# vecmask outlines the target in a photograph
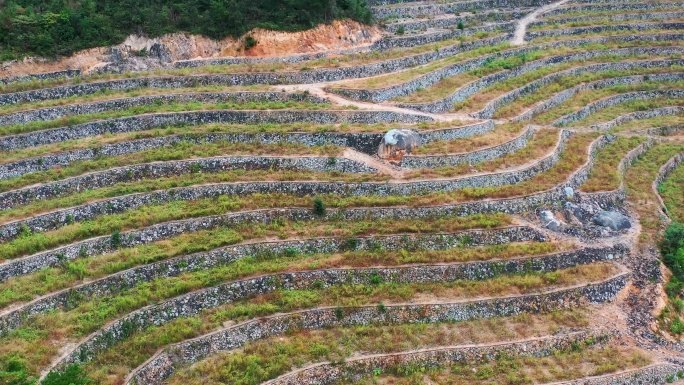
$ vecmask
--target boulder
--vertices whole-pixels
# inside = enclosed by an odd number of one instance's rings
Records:
[[[592,218],[592,222],[597,225],[609,228],[614,231],[630,228],[631,224],[628,218],[624,215],[618,212],[614,211],[601,211]]]
[[[573,188],[569,187],[565,187],[564,190],[566,197],[566,199],[571,200],[574,198],[574,192]]]
[[[400,160],[405,154],[410,154],[413,149],[421,145],[422,141],[419,133],[409,129],[392,129],[385,134],[379,146],[378,153],[379,157],[383,159]]]
[[[562,231],[562,224],[554,215],[551,211],[545,210],[540,212],[540,218],[543,227],[553,231]]]

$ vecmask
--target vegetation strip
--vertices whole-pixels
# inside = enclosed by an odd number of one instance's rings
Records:
[[[628,275],[623,274],[602,282],[569,289],[562,289],[541,294],[535,294],[518,297],[500,297],[495,299],[469,302],[415,305],[387,305],[381,308],[374,306],[351,308],[342,308],[342,315],[334,308],[319,308],[247,321],[188,341],[173,345],[159,352],[138,368],[128,378],[127,383],[136,383],[155,384],[166,379],[182,364],[190,364],[218,351],[235,349],[253,340],[280,334],[289,330],[318,329],[335,325],[341,326],[362,323],[378,323],[387,324],[417,322],[449,322],[516,315],[526,312],[537,313],[562,308],[574,307],[586,301],[597,303],[611,301],[618,292],[624,288]]]

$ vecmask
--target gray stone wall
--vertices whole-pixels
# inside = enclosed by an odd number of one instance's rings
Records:
[[[70,309],[90,298],[116,295],[141,283],[163,278],[168,278],[195,271],[208,269],[232,263],[248,256],[275,255],[294,252],[303,254],[326,253],[337,253],[354,250],[374,250],[378,248],[385,250],[445,250],[475,242],[481,245],[502,244],[506,241],[518,241],[522,240],[541,241],[544,234],[534,234],[523,228],[519,232],[479,231],[467,231],[458,233],[421,235],[416,234],[347,238],[315,238],[292,241],[264,242],[230,246],[173,258],[154,263],[136,267],[42,297],[0,315],[0,336],[5,334],[23,325],[30,316],[58,309]],[[628,252],[624,245],[618,244],[611,247],[586,248],[535,257],[525,257],[503,260],[492,260],[441,265],[431,277],[435,279],[468,280],[480,280],[493,278],[501,274],[514,274],[536,272],[549,272],[595,262],[617,260]],[[354,269],[353,272],[363,271],[365,275],[370,271],[386,280],[399,282],[405,274],[389,274],[387,269]],[[426,274],[430,269],[421,269],[421,264],[399,270],[408,273],[417,269]]]
[[[452,39],[471,36],[481,32],[497,32],[501,33],[506,32],[511,33],[514,29],[516,25],[512,22],[504,22],[491,25],[477,27],[473,27],[462,30],[458,29],[424,33],[397,37],[390,37],[387,35],[382,39],[375,41],[370,49],[374,51],[405,47],[411,47],[428,44],[444,40]]]
[[[651,30],[677,30],[684,29],[684,23],[678,22],[666,23],[668,22],[661,22],[657,23],[642,23],[615,25],[607,25],[559,29],[527,31],[525,39],[530,40],[541,38],[556,36],[567,36],[587,34],[623,31],[633,31],[637,32]]]
[[[479,13],[475,15],[455,16],[426,19],[415,19],[408,21],[395,22],[385,25],[385,30],[390,33],[396,33],[401,26],[406,31],[410,31],[425,30],[433,28],[444,29],[449,29],[456,28],[460,22],[467,26],[475,24],[479,24],[486,21],[491,22],[500,22],[509,21],[520,18],[533,10],[529,8],[523,9],[505,10]]]
[[[327,88],[326,90],[354,100],[380,102],[407,95],[421,89],[428,88],[446,77],[454,76],[467,71],[478,68],[492,60],[510,57],[528,52],[561,47],[577,47],[591,44],[613,42],[628,42],[637,40],[656,41],[684,40],[684,34],[645,34],[640,36],[608,36],[604,37],[575,39],[540,44],[506,50],[498,53],[483,56],[443,67],[408,81],[387,87],[372,89],[358,89],[334,87]],[[469,49],[473,49],[483,45],[495,45],[509,40],[511,36],[507,35],[502,37],[497,37],[475,41]]]
[[[660,168],[657,175],[652,184],[652,188],[654,193],[657,197],[659,202],[661,212],[667,217],[669,218],[667,207],[664,201],[660,195],[658,187],[669,177],[671,173],[675,171],[684,161],[684,151],[676,154],[665,163]]]
[[[675,382],[678,378],[683,369],[681,366],[670,364],[656,364],[647,367],[619,373],[570,381],[559,383],[559,385],[663,385]]]
[[[77,77],[81,75],[81,70],[65,70],[59,71],[46,73],[42,73],[22,75],[0,78],[0,84],[6,85],[8,84],[20,82],[35,81],[48,80],[64,78],[70,78]]]
[[[471,1],[442,3],[428,3],[401,5],[397,5],[389,7],[373,7],[373,12],[376,18],[381,19],[385,19],[395,17],[401,18],[406,17],[433,16],[448,14],[453,14],[461,12],[478,11],[489,10],[497,8],[505,8],[536,7],[553,2],[550,0],[517,0],[513,1],[507,0],[475,0]]]
[[[479,276],[486,277],[488,273],[475,272],[468,277],[463,275],[457,267],[453,269],[448,265],[417,265],[408,267],[352,269],[333,269],[293,272],[261,276],[225,283],[168,299],[156,304],[148,306],[127,314],[123,317],[111,322],[79,343],[57,366],[69,363],[85,363],[97,354],[126,338],[130,333],[165,324],[179,318],[195,316],[206,310],[280,290],[308,290],[340,285],[369,285],[378,280],[389,283],[403,284],[418,283],[451,282],[466,279],[482,280]],[[520,272],[535,271],[531,268],[522,266]]]
[[[401,167],[412,168],[433,168],[451,166],[462,164],[473,164],[492,160],[507,155],[511,154],[527,146],[529,139],[533,136],[535,129],[531,126],[527,126],[520,135],[515,138],[501,144],[484,148],[470,152],[455,154],[423,155],[407,155],[402,158],[401,163]]]
[[[365,124],[384,123],[414,123],[433,120],[427,116],[401,113],[390,111],[363,111],[359,110],[339,111],[274,110],[268,111],[241,110],[220,110],[216,111],[196,111],[148,114],[128,117],[97,121],[71,126],[14,135],[0,137],[0,150],[6,151],[57,143],[73,139],[78,139],[100,135],[142,131],[173,126],[217,124],[248,124],[271,123],[283,124],[304,122],[311,123],[331,124],[336,123],[361,123]]]
[[[354,383],[361,380],[365,377],[373,375],[378,371],[382,372],[389,371],[405,366],[418,367],[437,368],[456,363],[464,364],[479,363],[486,363],[501,355],[508,357],[543,357],[552,355],[559,351],[571,351],[573,347],[586,345],[586,340],[596,340],[596,344],[602,344],[610,340],[610,335],[598,334],[591,331],[583,331],[516,342],[476,345],[442,347],[396,353],[371,355],[352,358],[341,364],[336,364],[328,362],[311,365],[301,369],[293,371],[269,381],[264,382],[264,385],[321,385],[349,383]]]
[[[552,125],[559,127],[575,123],[603,109],[620,104],[637,100],[644,100],[660,98],[671,98],[676,100],[684,97],[684,90],[678,90],[664,90],[640,91],[623,93],[607,97],[591,103],[576,111],[561,117],[552,122]],[[666,74],[670,76],[653,76],[660,81],[681,81],[684,77],[684,73],[678,73],[674,74]]]
[[[678,134],[679,132],[684,131],[684,126],[675,125],[673,126],[668,126],[649,129],[643,131],[646,135],[659,136],[666,136]]]
[[[640,11],[663,10],[678,9],[682,6],[676,2],[648,2],[644,3],[640,2],[615,2],[610,4],[587,4],[561,7],[547,11],[541,14],[543,18],[571,13],[607,12],[614,12],[616,13],[634,11]]]
[[[684,18],[684,12],[648,12],[646,13],[636,13],[620,14],[597,16],[580,16],[538,21],[530,23],[528,27],[532,29],[554,27],[557,25],[561,25],[580,22],[594,22],[601,23],[607,20],[614,22],[642,20],[663,20]]]
[[[329,157],[215,157],[214,158],[152,163],[122,167],[99,172],[94,172],[67,179],[0,193],[0,209],[7,209],[35,202],[126,182],[159,177],[167,177],[197,172],[217,172],[243,168],[260,170],[274,168],[312,171],[371,172],[375,169],[354,161],[344,160],[331,162]],[[265,181],[221,183],[223,194],[241,196],[256,193],[266,194],[287,192],[302,195],[335,194],[342,196],[357,196],[370,195],[387,196],[428,194],[435,191],[452,191],[465,188],[475,188],[499,186],[514,184],[530,179],[547,170],[557,163],[563,150],[566,139],[572,135],[572,131],[562,130],[559,135],[559,139],[551,154],[527,166],[508,171],[503,171],[430,180],[410,181],[370,182],[275,181]]]
[[[421,65],[484,45],[488,45],[495,41],[506,41],[511,36],[504,36],[493,39],[484,39],[471,42],[454,44],[437,50],[398,58],[354,66],[293,72],[241,73],[218,75],[166,76],[144,77],[87,83],[21,92],[4,94],[0,94],[0,105],[14,104],[64,98],[72,96],[93,94],[105,90],[128,90],[140,88],[190,88],[199,86],[216,85],[228,86],[262,84],[297,84],[316,83],[362,77],[374,76],[399,71]]]
[[[150,105],[197,102],[210,104],[227,103],[272,102],[304,102],[322,104],[328,104],[328,100],[305,93],[269,92],[213,92],[211,93],[187,93],[132,97],[86,103],[77,103],[54,107],[40,108],[0,115],[0,125],[8,125],[25,124],[31,122],[53,120],[72,115],[95,114],[107,111],[128,109],[141,106]]]
[[[196,158],[185,160],[144,163],[113,168],[102,171],[95,171],[61,180],[23,188],[0,193],[0,208],[10,208],[2,205],[9,202],[13,205],[19,205],[28,204],[34,201],[53,198],[81,192],[88,190],[113,186],[120,183],[134,182],[146,179],[164,178],[199,173],[219,173],[231,170],[288,170],[318,172],[362,173],[378,173],[377,169],[360,162],[342,157],[292,156],[219,156],[206,158]]]
[[[636,47],[630,48],[588,51],[555,56],[526,63],[511,70],[500,71],[493,74],[482,77],[459,88],[446,97],[431,102],[423,103],[398,103],[397,105],[401,107],[414,109],[420,111],[431,113],[438,113],[448,111],[452,109],[454,104],[462,101],[474,94],[505,80],[513,78],[545,67],[568,62],[586,60],[604,56],[623,56],[652,55],[656,56],[667,55],[680,54],[684,53],[684,47],[659,47],[647,48]],[[525,52],[533,51],[533,49],[529,49]]]
[[[571,69],[552,74],[515,90],[493,101],[477,116],[486,116],[489,112],[494,113],[497,109],[524,94],[533,92],[560,77],[573,75],[585,72],[596,72],[610,70],[629,70],[637,68],[650,68],[677,65],[684,65],[684,61],[676,60],[650,60],[648,61],[602,63]],[[636,84],[653,79],[666,79],[671,78],[676,79],[678,75],[662,74],[655,74],[651,75],[637,75],[596,81],[579,85],[562,91],[543,101],[538,103],[512,119],[514,121],[530,120],[535,116],[563,103],[571,98],[578,92],[591,89],[608,87],[619,84]]]
[[[345,210],[345,215],[358,215],[362,218],[372,217],[377,218],[405,218],[409,217],[422,218],[434,216],[454,215],[461,216],[482,213],[519,213],[542,207],[560,205],[565,199],[564,186],[576,188],[585,182],[593,164],[595,152],[613,139],[602,136],[591,145],[589,158],[585,164],[570,176],[568,180],[549,190],[522,197],[465,202],[456,204],[417,208],[397,207],[371,208],[358,208]],[[0,236],[4,239],[12,239],[20,233],[24,225],[36,233],[61,227],[71,222],[88,220],[103,215],[108,215],[136,209],[146,205],[179,200],[192,200],[216,197],[235,191],[225,185],[211,185],[179,188],[149,193],[142,193],[107,199],[40,215],[6,224],[0,227]],[[623,193],[609,192],[605,194],[594,194],[593,197],[604,204],[609,205],[624,198]],[[242,213],[241,221],[253,215],[269,217],[287,211],[282,210],[264,210]],[[332,193],[345,192],[344,184],[322,183],[333,188]],[[291,189],[279,191],[283,193],[308,193],[304,185],[298,185],[301,189],[293,191]],[[302,209],[292,209],[291,212],[297,212],[304,217],[311,218],[310,210]],[[252,191],[241,191],[246,194]]]
[[[608,122],[593,125],[589,128],[600,131],[606,131],[612,128],[634,120],[641,120],[672,115],[679,115],[684,113],[684,107],[674,106],[676,107],[664,107],[646,111],[638,111],[622,115]]]
[[[565,77],[573,76],[589,72],[594,73],[606,71],[625,71],[637,69],[658,68],[665,68],[675,66],[684,66],[684,60],[641,60],[637,61],[600,63],[572,68],[547,75],[540,79],[528,83],[523,86],[508,92],[492,100],[482,109],[471,116],[484,119],[492,118],[498,110],[525,95],[533,93],[541,88],[550,84],[556,80]],[[556,95],[552,98],[548,99],[515,117],[515,121],[528,120],[537,114],[568,99],[578,91],[597,87],[602,88],[618,84],[631,84],[638,83],[648,80],[655,80],[663,76],[667,77],[672,75],[664,74],[655,74],[653,75],[638,75],[626,77],[613,78],[613,82],[607,80],[581,84]]]
[[[159,352],[151,359],[134,371],[129,378],[128,384],[158,384],[170,376],[180,365],[193,363],[218,352],[235,349],[255,340],[281,334],[293,330],[307,330],[338,326],[346,326],[362,324],[395,324],[419,322],[454,322],[516,315],[528,312],[536,313],[569,308],[588,302],[601,303],[613,300],[617,293],[625,287],[629,275],[624,274],[600,283],[546,293],[459,303],[447,303],[436,305],[386,305],[382,311],[376,306],[352,308],[343,308],[343,316],[338,320],[334,308],[321,308],[274,316],[249,321],[171,346]]]
[[[370,155],[375,155],[384,133],[326,132],[316,132],[310,133],[298,132],[288,133],[220,133],[186,134],[172,135],[127,141],[82,149],[60,152],[30,158],[26,158],[12,162],[0,164],[0,180],[7,179],[35,172],[49,170],[56,166],[65,166],[77,161],[90,160],[104,156],[120,156],[160,148],[173,146],[182,143],[200,144],[221,142],[230,143],[262,143],[266,144],[281,143],[295,143],[309,146],[326,145],[334,145],[344,147],[350,147]],[[462,126],[432,130],[421,130],[421,137],[424,144],[437,140],[449,140],[483,134],[492,130],[495,126],[491,120]]]

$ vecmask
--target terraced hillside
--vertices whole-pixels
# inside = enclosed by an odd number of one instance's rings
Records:
[[[177,62],[152,72],[82,74],[79,70],[2,79],[0,93],[0,383],[9,384],[467,384],[666,384],[684,377],[682,286],[660,260],[658,242],[670,221],[684,221],[684,3],[676,1],[473,0],[376,4],[372,8],[387,34],[366,50],[274,58],[218,58]]]

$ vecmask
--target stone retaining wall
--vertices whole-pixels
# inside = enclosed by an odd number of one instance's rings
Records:
[[[561,47],[577,47],[589,44],[597,44],[611,42],[629,42],[637,40],[658,41],[675,41],[684,39],[684,34],[652,34],[637,36],[613,36],[567,40],[527,46],[522,48],[517,48],[460,62],[440,68],[411,80],[387,87],[372,89],[337,88],[333,87],[326,88],[327,91],[341,95],[349,99],[363,101],[380,102],[406,95],[432,86],[446,77],[454,76],[467,71],[480,67],[488,61],[510,57],[528,52]],[[495,45],[509,40],[511,36],[507,35],[503,37],[498,37],[472,42],[489,43],[485,45]]]
[[[626,273],[598,284],[566,289],[562,289],[548,293],[456,303],[447,303],[436,305],[387,305],[381,310],[376,306],[370,306],[354,308],[343,308],[342,317],[338,319],[335,308],[321,308],[274,316],[249,321],[190,340],[175,344],[163,350],[134,371],[129,378],[128,384],[158,384],[167,378],[181,365],[193,363],[218,352],[236,349],[249,342],[295,330],[308,330],[343,326],[375,324],[396,324],[420,322],[453,322],[509,316],[525,313],[537,313],[574,307],[586,302],[601,303],[611,301],[625,287],[628,277]]]
[[[427,116],[399,113],[392,111],[327,111],[281,110],[262,111],[246,110],[221,110],[217,111],[198,111],[146,114],[91,122],[77,125],[8,136],[0,137],[0,150],[6,151],[57,143],[74,139],[79,139],[100,135],[142,131],[173,126],[217,124],[251,124],[270,123],[283,124],[308,122],[325,124],[344,123],[361,123],[365,124],[384,123],[414,123],[433,120]]]
[[[140,88],[188,88],[211,85],[219,85],[228,86],[262,84],[301,84],[316,83],[373,76],[404,70],[475,48],[488,45],[509,39],[510,35],[455,44],[431,51],[399,58],[354,66],[293,72],[241,73],[217,75],[171,76],[162,76],[131,78],[63,86],[52,88],[5,94],[0,94],[0,105],[14,104],[64,98],[72,96],[93,94],[105,90],[128,90]]]
[[[0,78],[0,84],[6,85],[11,83],[32,81],[36,81],[49,80],[63,78],[71,78],[76,77],[81,75],[81,70],[64,70],[55,72],[43,73],[31,74]]]
[[[644,100],[660,98],[671,98],[676,100],[684,98],[684,90],[675,90],[661,90],[645,91],[629,92],[607,97],[591,103],[576,111],[556,119],[552,124],[557,127],[566,126],[570,124],[575,123],[599,111],[615,105],[637,100]],[[681,81],[684,77],[684,73],[678,73],[674,74],[666,74],[670,76],[652,76],[660,81]]]
[[[322,104],[329,104],[328,100],[305,93],[267,92],[216,92],[212,93],[190,93],[170,94],[124,98],[87,103],[78,103],[55,107],[40,108],[0,115],[0,125],[6,125],[25,124],[31,122],[53,120],[72,115],[94,114],[114,110],[123,110],[141,106],[164,104],[197,102],[210,104],[227,103],[272,102],[304,102]]]
[[[462,12],[490,10],[500,8],[538,7],[552,2],[552,0],[517,0],[513,1],[507,0],[475,0],[469,1],[442,3],[434,3],[412,4],[404,6],[380,7],[376,7],[372,8],[374,16],[379,19],[411,17],[428,16],[437,16],[447,14],[454,14]]]
[[[523,96],[534,92],[560,78],[579,75],[587,72],[594,73],[606,71],[626,71],[636,69],[659,68],[678,66],[684,66],[684,60],[639,60],[641,61],[601,63],[572,68],[547,75],[540,79],[528,83],[521,87],[508,92],[489,102],[484,108],[471,116],[484,119],[492,118],[499,109],[513,102]],[[516,117],[514,121],[528,120],[537,114],[559,104],[573,96],[577,91],[600,87],[602,88],[616,84],[630,84],[639,83],[645,80],[657,79],[663,76],[671,76],[667,74],[654,74],[652,75],[638,75],[626,77],[614,78],[614,83],[610,83],[610,80],[605,80],[582,84],[557,94]]]
[[[681,131],[684,131],[684,126],[680,126],[674,125],[676,126],[670,126],[654,128],[645,130],[645,134],[647,135],[658,136],[667,136],[675,134],[677,134]]]
[[[462,164],[473,164],[492,160],[507,155],[511,154],[527,146],[528,142],[533,135],[535,131],[532,126],[528,126],[518,137],[501,144],[466,153],[454,154],[424,155],[407,155],[402,158],[401,163],[402,167],[418,169],[421,168],[433,168],[451,166]]]
[[[664,116],[684,114],[684,107],[675,106],[673,107],[666,107],[645,111],[638,111],[622,115],[608,122],[593,125],[589,128],[600,131],[606,131],[625,123],[635,120],[642,120]]]
[[[342,157],[288,156],[220,156],[207,158],[195,158],[186,160],[155,162],[123,166],[100,171],[89,172],[83,175],[0,193],[0,207],[5,208],[18,205],[28,204],[37,200],[43,200],[99,188],[109,187],[121,183],[134,182],[146,179],[166,178],[198,173],[219,173],[231,170],[287,170],[317,172],[363,173],[378,173],[377,169],[360,162]]]
[[[476,271],[468,277],[462,274],[457,267],[453,268],[449,265],[421,265],[408,267],[355,269],[332,269],[294,272],[255,277],[226,283],[184,294],[132,312],[100,329],[81,342],[57,366],[69,363],[85,363],[97,354],[126,338],[130,333],[165,324],[179,318],[196,316],[202,312],[220,306],[281,290],[306,290],[319,289],[339,285],[368,285],[378,281],[397,284],[454,282],[465,279],[483,280],[489,273],[482,273],[481,278]],[[523,266],[522,273],[535,270]],[[495,277],[503,272],[491,275]]]
[[[587,341],[592,340],[600,344],[610,339],[609,335],[601,335],[586,331],[548,337],[531,339],[517,342],[432,348],[422,350],[357,357],[346,360],[341,364],[334,364],[329,362],[316,364],[290,372],[262,384],[267,385],[322,385],[348,383],[355,383],[378,372],[388,372],[404,367],[438,368],[455,363],[471,365],[475,363],[487,363],[502,355],[508,357],[543,357],[552,355],[560,351],[573,351],[576,346],[585,346]]]
[[[499,22],[509,21],[521,18],[533,10],[531,9],[515,9],[513,10],[496,11],[479,13],[475,15],[445,17],[430,19],[418,19],[407,21],[396,22],[385,25],[385,30],[390,33],[396,33],[401,26],[406,31],[425,30],[433,28],[448,29],[454,28],[458,26],[459,22],[469,26],[471,22],[479,24],[486,21],[490,22],[494,21]]]
[[[62,180],[0,193],[0,210],[2,210],[83,191],[146,178],[167,177],[201,171],[212,172],[244,168],[261,170],[275,168],[316,171],[331,171],[364,172],[375,169],[354,161],[345,160],[331,165],[330,157],[216,157],[214,158],[152,163],[121,167],[100,172],[95,172]],[[549,155],[527,166],[509,171],[504,171],[430,180],[410,181],[358,182],[290,181],[260,181],[225,183],[216,183],[222,186],[223,194],[241,196],[250,194],[289,193],[299,195],[335,194],[341,196],[356,196],[375,195],[379,196],[422,195],[438,191],[453,191],[465,188],[480,188],[515,184],[530,179],[547,170],[557,163],[564,148],[566,139],[572,135],[572,131],[562,130],[559,134],[559,140]]]
[[[555,36],[567,36],[587,34],[623,31],[634,31],[661,30],[675,30],[684,29],[684,23],[680,22],[673,22],[671,23],[662,22],[658,23],[642,23],[634,24],[612,25],[595,26],[571,28],[530,31],[527,31],[525,39],[530,40]]]
[[[487,25],[478,27],[473,27],[462,30],[459,29],[424,33],[398,37],[388,37],[375,41],[370,49],[373,51],[379,51],[397,48],[405,48],[428,44],[445,40],[471,36],[483,32],[497,32],[501,33],[505,32],[510,33],[516,28],[514,22],[505,22],[491,25]]]
[[[597,72],[609,70],[629,70],[635,68],[649,68],[674,65],[684,65],[684,60],[656,60],[652,61],[623,62],[609,63],[601,63],[567,70],[548,75],[543,78],[512,91],[499,99],[495,99],[479,116],[486,116],[489,112],[493,113],[504,104],[509,103],[514,99],[528,93],[533,92],[561,77],[574,75],[586,72]],[[512,119],[514,121],[530,120],[537,115],[559,105],[573,97],[577,92],[620,84],[631,84],[640,83],[653,78],[657,79],[663,77],[667,78],[673,75],[665,74],[653,74],[651,75],[637,75],[596,81],[579,85],[559,92],[547,99],[538,103]]]
[[[65,166],[77,161],[90,160],[104,156],[120,156],[165,147],[170,147],[183,143],[201,144],[208,143],[262,143],[266,144],[283,143],[295,143],[309,146],[324,145],[332,145],[344,147],[350,147],[370,155],[376,154],[384,133],[325,132],[315,132],[311,133],[297,132],[289,133],[217,133],[172,135],[128,141],[81,149],[49,154],[31,158],[27,158],[4,164],[0,164],[0,180],[19,176],[30,173],[48,170],[56,166]],[[439,140],[449,140],[483,134],[492,130],[495,126],[491,120],[462,126],[432,130],[422,130],[420,133],[423,144]]]
[[[658,187],[669,177],[671,173],[681,165],[684,161],[684,151],[676,154],[665,163],[660,168],[657,175],[652,184],[652,189],[654,193],[657,197],[659,202],[661,212],[665,215],[665,217],[669,218],[667,207],[664,201],[660,195]]]
[[[570,176],[568,180],[549,190],[522,197],[474,201],[455,204],[416,208],[401,207],[357,208],[344,210],[345,218],[414,218],[441,217],[451,215],[460,216],[501,212],[508,213],[518,213],[549,206],[560,205],[565,199],[564,186],[576,188],[585,182],[593,165],[595,152],[613,139],[603,135],[590,146],[590,157],[584,165]],[[40,232],[61,227],[69,223],[90,220],[98,216],[114,214],[137,209],[146,205],[182,200],[193,200],[217,197],[226,193],[221,184],[179,188],[149,193],[141,193],[108,199],[60,210],[5,224],[0,229],[2,239],[15,238],[23,226],[27,227],[33,232]],[[295,209],[289,210],[275,209],[238,213],[241,217],[237,221],[251,220],[253,214],[264,219],[280,215],[285,211],[298,212],[291,217],[311,218],[311,211],[307,209]],[[619,192],[608,192],[604,194],[593,194],[592,197],[607,208],[624,198],[624,194]],[[337,188],[335,194],[345,189]]]
[[[607,20],[615,22],[625,21],[646,20],[658,20],[677,19],[684,18],[684,12],[651,12],[647,13],[620,14],[600,16],[581,16],[537,21],[530,23],[528,27],[532,29],[550,27],[554,27],[572,23],[583,22],[594,22],[601,23]]]
[[[663,10],[677,9],[681,8],[681,4],[676,2],[654,2],[650,3],[632,2],[616,2],[609,4],[587,4],[581,5],[560,7],[555,9],[544,12],[540,16],[545,18],[547,17],[572,13],[606,12],[621,12],[636,11]]]
[[[482,77],[459,88],[448,96],[431,102],[423,103],[398,103],[397,105],[404,108],[409,108],[430,113],[438,113],[448,111],[453,108],[454,103],[460,102],[478,92],[495,85],[505,80],[520,76],[538,69],[568,62],[588,60],[606,56],[629,56],[644,55],[657,56],[679,54],[684,53],[684,47],[634,47],[629,48],[602,50],[583,52],[555,56],[526,63],[511,70],[506,70],[498,72]]]
[[[655,364],[647,367],[619,373],[586,378],[558,383],[558,385],[663,385],[675,382],[678,378],[683,369],[681,366],[670,364]]]
[[[230,246],[173,258],[154,263],[136,267],[90,282],[56,292],[0,314],[0,336],[22,326],[30,316],[58,309],[71,309],[88,298],[116,295],[141,283],[163,278],[175,277],[190,272],[209,269],[232,263],[249,256],[274,255],[289,253],[309,254],[381,249],[390,251],[399,250],[417,251],[422,250],[445,250],[480,241],[480,245],[501,244],[507,240],[528,239],[528,234],[514,234],[523,238],[508,238],[491,232],[488,237],[472,237],[472,230],[458,233],[429,235],[411,234],[347,238],[318,238],[290,241],[264,242]],[[443,270],[438,270],[442,277],[450,276],[459,280],[480,280],[492,278],[498,275],[537,272],[550,272],[590,263],[619,259],[628,252],[624,245],[618,244],[612,247],[586,248],[535,257],[524,257],[512,259],[482,261],[443,265]],[[540,241],[543,234],[537,234],[531,241]],[[387,277],[385,268],[376,273]],[[399,275],[391,275],[386,279],[397,280]],[[405,269],[411,272],[417,266]]]

